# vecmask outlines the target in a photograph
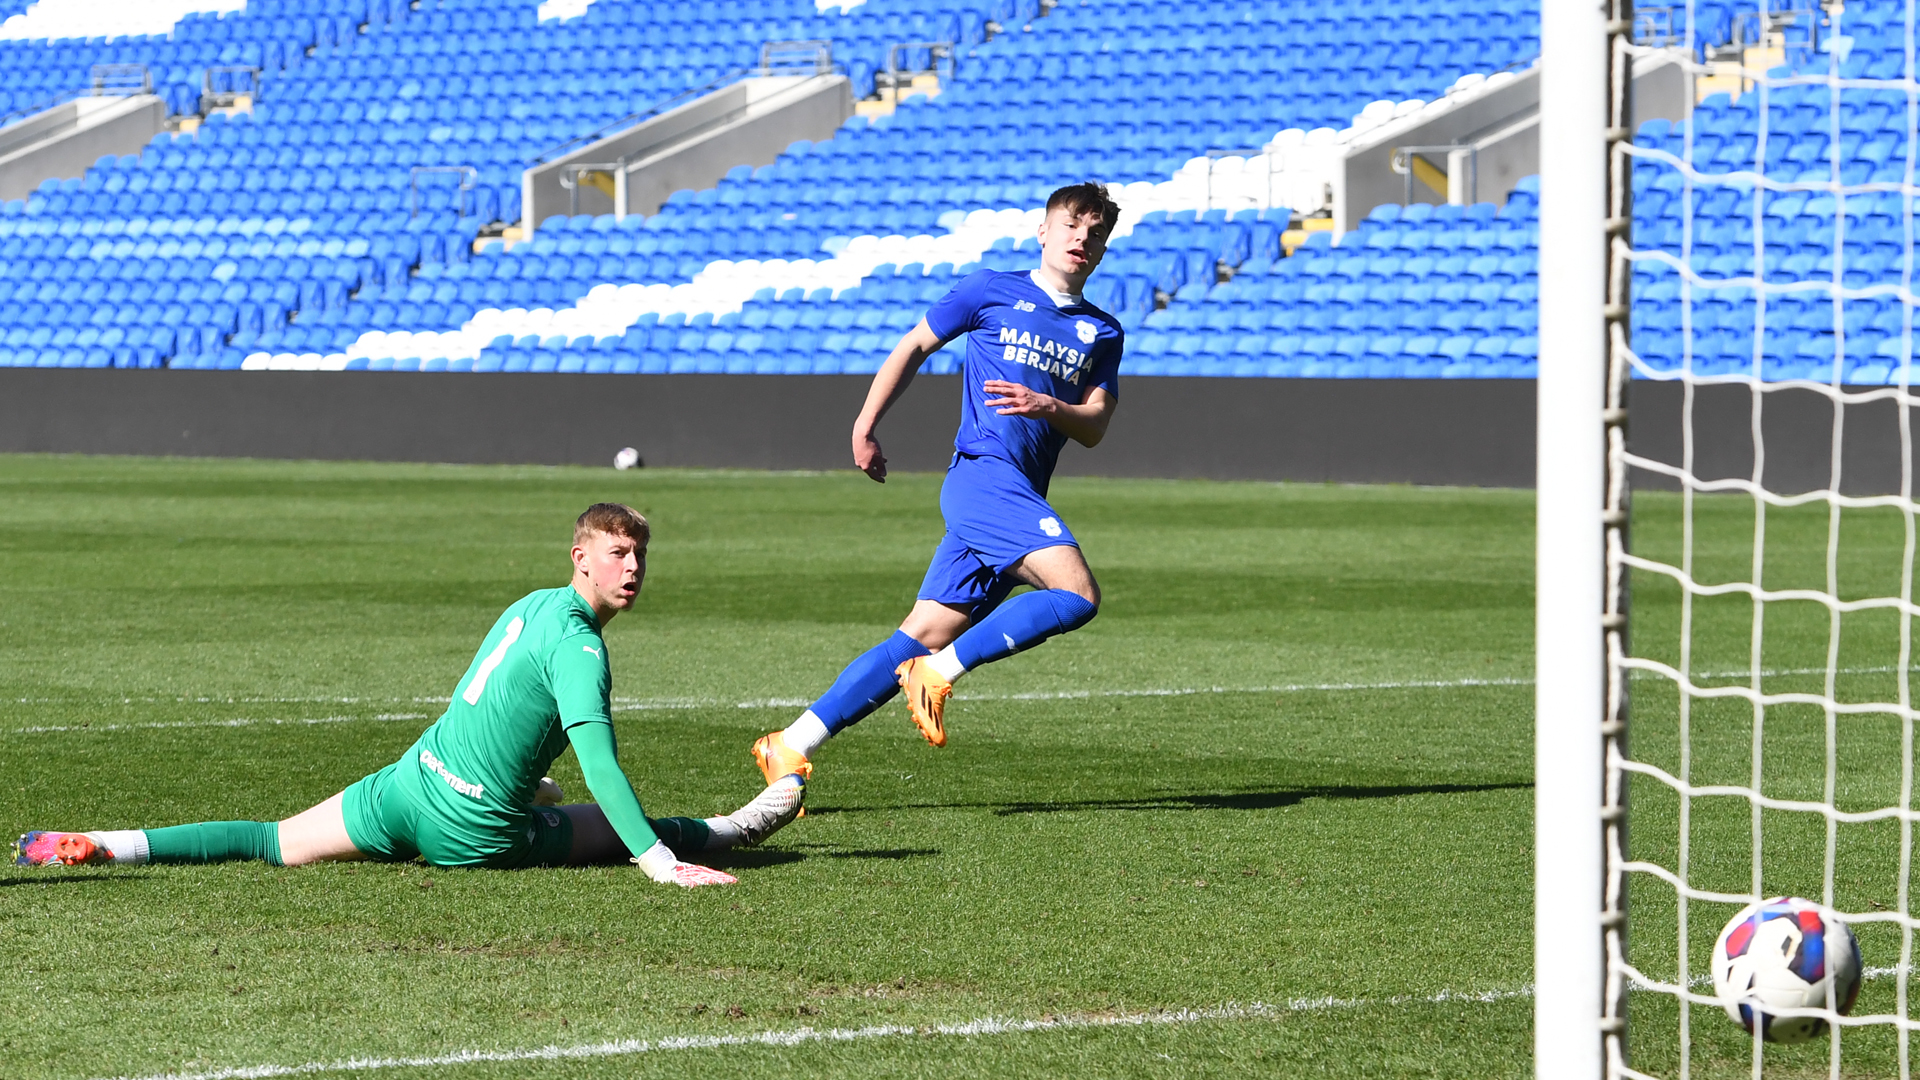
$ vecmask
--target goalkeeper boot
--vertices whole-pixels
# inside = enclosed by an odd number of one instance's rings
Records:
[[[781,731],[775,731],[762,737],[753,744],[750,752],[762,771],[767,783],[771,786],[784,776],[798,774],[803,780],[810,779],[812,766],[807,757],[787,745]]]
[[[33,831],[20,836],[16,843],[16,865],[25,866],[106,864],[114,860],[113,852],[86,834],[48,831]]]
[[[952,692],[952,684],[931,666],[928,657],[918,657],[901,663],[896,669],[896,677],[903,691],[913,720],[925,740],[934,747],[943,747],[946,743],[944,724],[944,708]]]
[[[805,793],[805,777],[797,772],[779,778],[748,803],[728,816],[728,820],[741,831],[741,846],[753,846],[759,844],[800,815]]]

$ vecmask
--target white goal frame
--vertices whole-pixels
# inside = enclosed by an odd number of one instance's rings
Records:
[[[1607,481],[1609,444],[1624,439],[1619,384],[1609,371],[1609,334],[1626,323],[1630,267],[1609,249],[1610,238],[1631,227],[1631,162],[1614,147],[1631,140],[1628,66],[1632,19],[1631,0],[1550,0],[1542,5],[1540,257],[1540,366],[1537,388],[1535,891],[1535,1075],[1543,1080],[1600,1080],[1624,1033],[1624,987],[1606,985],[1606,950],[1624,930],[1624,892],[1605,881],[1606,844],[1620,842],[1623,792],[1604,791],[1605,743],[1618,729],[1625,700],[1608,694],[1606,649],[1625,632],[1620,592],[1606,583],[1606,546],[1623,541],[1626,490]]]

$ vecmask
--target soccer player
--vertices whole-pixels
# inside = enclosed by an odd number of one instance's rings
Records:
[[[783,777],[738,811],[724,817],[648,819],[618,761],[610,708],[611,675],[602,631],[608,622],[635,603],[645,577],[649,524],[625,504],[600,503],[583,512],[575,524],[570,585],[529,594],[506,609],[483,641],[445,712],[400,759],[306,811],[279,822],[211,822],[156,829],[76,833],[29,832],[18,840],[16,862],[23,865],[185,863],[254,859],[290,866],[330,860],[424,860],[436,866],[509,868],[592,864],[628,855],[655,881],[688,887],[735,882],[732,876],[681,857],[759,842],[796,816],[804,794],[804,776]],[[570,744],[596,803],[548,807],[542,793],[557,801],[558,791],[543,774]]]
[[[936,548],[915,603],[897,632],[852,662],[827,691],[789,727],[758,739],[751,752],[767,777],[811,776],[811,758],[827,740],[905,689],[911,716],[927,743],[945,746],[944,709],[954,682],[967,672],[1087,624],[1097,612],[1101,594],[1073,535],[1045,498],[1058,453],[1069,437],[1091,448],[1101,442],[1115,408],[1124,333],[1116,319],[1082,299],[1081,289],[1100,261],[1120,210],[1100,184],[1083,182],[1053,192],[1040,228],[1041,266],[1032,272],[979,271],[965,278],[900,340],[875,376],[851,437],[855,464],[877,482],[885,482],[888,469],[874,430],[928,356],[964,334],[962,418],[939,502],[948,531]],[[1008,598],[1023,583],[1034,590]]]

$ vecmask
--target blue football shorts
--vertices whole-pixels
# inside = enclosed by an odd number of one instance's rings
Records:
[[[1026,476],[1010,464],[996,458],[955,454],[941,491],[941,508],[948,530],[936,548],[917,597],[967,609],[976,622],[997,607],[1021,581],[1008,571],[1033,551],[1056,546],[1078,546],[1077,541],[1051,505],[1035,491]]]

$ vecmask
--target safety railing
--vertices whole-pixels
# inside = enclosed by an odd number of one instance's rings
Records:
[[[423,175],[438,174],[458,174],[462,178],[458,188],[460,217],[467,216],[469,194],[476,188],[480,174],[476,167],[464,165],[448,166],[413,166],[410,171],[410,217],[418,217],[421,211],[421,193],[420,180]]]
[[[558,179],[561,186],[569,192],[569,216],[580,214],[579,188],[584,182],[608,195],[613,201],[616,213],[624,218],[627,201],[625,189],[628,177],[627,168],[628,159],[623,157],[611,162],[589,163],[569,163],[563,166]]]
[[[832,41],[822,40],[807,40],[778,41],[763,43],[758,71],[762,75],[802,73],[810,69],[812,74],[827,74],[833,72]]]
[[[236,65],[215,65],[205,69],[203,75],[203,90],[200,101],[200,111],[203,115],[213,109],[238,105],[243,97],[250,101],[258,97],[261,69],[257,67]]]
[[[957,61],[953,43],[945,41],[909,41],[889,45],[885,72],[876,73],[876,92],[880,91],[882,82],[889,91],[893,102],[896,106],[903,95],[903,82],[910,84],[914,76],[923,73],[931,73],[944,84],[952,82]],[[903,68],[900,63],[901,53],[909,50],[925,50],[928,55],[928,66],[919,68]],[[943,76],[940,68],[943,59],[947,70]]]
[[[55,107],[89,95],[86,91],[66,91],[43,100],[0,114],[0,128],[9,125]]]
[[[1466,204],[1477,202],[1477,159],[1479,148],[1470,144],[1446,144],[1438,145],[1393,147],[1390,156],[1390,167],[1394,173],[1403,177],[1403,206],[1411,204],[1413,198],[1412,185],[1416,179],[1447,198],[1449,203]],[[1446,167],[1444,172],[1421,155],[1445,155]]]
[[[91,67],[91,96],[127,96],[151,94],[153,85],[151,71],[146,64],[96,64]]]
[[[1636,5],[1633,12],[1633,40],[1636,45],[1653,48],[1664,48],[1684,44],[1684,34],[1675,31],[1676,12],[1680,12],[1684,19],[1684,10],[1669,6],[1644,7]]]

